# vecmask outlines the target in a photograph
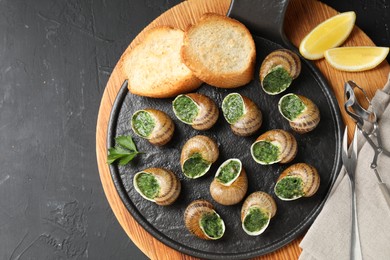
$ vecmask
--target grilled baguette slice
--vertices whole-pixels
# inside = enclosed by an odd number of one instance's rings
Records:
[[[241,23],[231,18],[217,14],[207,13],[201,17],[197,23],[186,30],[183,45],[181,51],[182,60],[193,72],[198,78],[211,85],[222,88],[232,88],[239,87],[248,83],[253,79],[256,53],[255,43],[248,29]]]
[[[167,26],[161,26],[152,29],[147,33],[143,41],[138,45],[131,49],[129,48],[122,57],[122,70],[128,79],[128,88],[130,92],[137,95],[155,98],[163,98],[172,97],[182,93],[190,92],[199,87],[202,82],[181,62],[180,51],[183,41],[184,34],[183,30],[171,28]]]

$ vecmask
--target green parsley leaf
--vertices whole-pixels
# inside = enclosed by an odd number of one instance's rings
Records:
[[[119,165],[124,165],[128,164],[131,160],[133,160],[136,155],[140,153],[137,149],[135,144],[133,141],[131,136],[119,136],[115,138],[117,145],[108,149],[107,164],[111,164],[117,161]]]
[[[116,141],[119,145],[132,151],[137,151],[135,144],[132,139],[131,136],[119,136],[115,138]]]
[[[125,165],[129,163],[138,153],[139,152],[133,152],[123,157],[119,160],[119,165]]]

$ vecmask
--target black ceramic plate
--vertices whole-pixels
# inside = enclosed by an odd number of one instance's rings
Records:
[[[219,259],[235,259],[253,257],[273,251],[290,242],[308,228],[321,209],[340,168],[341,120],[336,100],[322,78],[310,63],[303,61],[301,74],[284,93],[274,96],[267,95],[261,88],[258,77],[259,66],[266,55],[282,46],[260,37],[254,36],[257,50],[256,78],[247,85],[233,90],[220,89],[204,84],[196,91],[210,97],[221,107],[222,100],[228,93],[237,92],[251,98],[259,107],[263,114],[263,123],[261,129],[252,137],[239,137],[234,135],[220,111],[220,117],[215,126],[207,131],[197,131],[179,121],[174,115],[171,105],[172,99],[152,99],[129,94],[126,81],[118,94],[111,113],[108,135],[108,147],[115,145],[114,137],[121,135],[133,135],[139,151],[146,152],[135,159],[131,164],[124,166],[110,165],[110,171],[119,194],[132,216],[152,235],[169,246],[184,253],[202,258]],[[247,173],[249,181],[248,195],[255,191],[265,191],[275,198],[278,210],[267,229],[262,235],[255,237],[248,236],[242,229],[240,219],[241,203],[234,206],[223,206],[213,201],[209,192],[209,186],[219,165],[228,158],[240,158]],[[172,206],[162,207],[144,199],[134,190],[132,179],[135,173],[149,167],[161,167],[173,170],[181,180],[182,190],[178,199]],[[283,129],[292,133],[297,139],[299,150],[296,158],[289,165],[279,165],[263,166],[254,162],[250,154],[250,146],[260,134],[271,129]],[[305,162],[316,167],[321,178],[320,188],[313,197],[287,202],[276,199],[273,190],[276,179],[282,171],[290,165],[298,162]],[[219,159],[204,177],[194,180],[186,179],[181,171],[179,163],[181,148],[188,139],[199,134],[210,136],[217,140],[220,151]],[[183,214],[188,204],[197,199],[205,199],[211,202],[226,223],[226,232],[222,239],[215,241],[204,241],[190,234],[185,228]],[[176,127],[173,140],[166,146],[159,148],[136,136],[131,130],[130,119],[134,111],[145,108],[154,108],[164,111],[173,119]],[[316,103],[321,113],[321,121],[315,130],[302,136],[292,132],[287,121],[279,114],[277,104],[281,96],[287,93],[296,93],[306,96]]]

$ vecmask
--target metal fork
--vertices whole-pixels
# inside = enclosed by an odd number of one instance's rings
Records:
[[[358,225],[357,216],[356,204],[355,181],[355,172],[357,161],[357,129],[356,127],[352,143],[352,150],[350,155],[348,149],[347,139],[348,128],[346,127],[344,133],[342,155],[342,160],[346,170],[349,177],[351,189],[352,196],[352,204],[351,208],[352,214],[351,239],[350,250],[350,259],[362,259],[362,255],[360,241]]]

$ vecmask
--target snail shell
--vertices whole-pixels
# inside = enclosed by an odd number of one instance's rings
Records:
[[[210,168],[212,163],[213,163],[217,160],[219,155],[219,151],[217,143],[209,137],[201,135],[197,135],[189,139],[184,145],[182,149],[180,160],[181,166],[183,173],[186,177],[195,179],[200,177],[207,173]],[[191,168],[191,164],[196,163],[197,165],[202,167],[200,172],[193,172]]]
[[[312,166],[305,163],[297,163],[289,167],[282,172],[278,179],[274,189],[276,196],[283,200],[289,201],[297,199],[301,197],[310,197],[315,194],[319,187],[320,183],[320,177],[316,169]],[[289,187],[286,193],[286,186]]]
[[[188,94],[183,94],[176,97],[172,104],[173,110],[177,118],[184,123],[191,125],[194,129],[199,130],[206,130],[211,128],[215,124],[218,119],[219,115],[219,111],[217,106],[213,100],[206,96],[201,94],[195,93],[190,93]],[[177,104],[185,107],[187,111],[182,111],[178,110]],[[192,113],[189,118],[184,118],[189,112]],[[187,102],[187,105],[182,103]]]
[[[222,164],[218,169],[216,173],[215,177],[210,186],[210,193],[214,200],[220,204],[225,205],[233,205],[239,203],[244,197],[247,191],[248,187],[248,182],[246,173],[239,159],[229,159]],[[221,172],[224,167],[231,165],[232,161],[237,164],[229,169],[235,171],[235,176],[231,180],[227,182],[221,179]],[[234,167],[238,166],[238,168]]]
[[[149,168],[135,174],[133,179],[133,183],[136,191],[144,198],[157,204],[164,206],[172,204],[178,197],[180,193],[181,189],[181,184],[177,176],[171,171],[161,168]],[[158,185],[158,192],[153,194],[152,196],[147,196],[149,195],[146,190],[143,190],[143,188],[138,181],[142,176],[147,177],[144,180],[149,188],[152,185]],[[152,176],[155,178],[150,178]]]
[[[293,160],[297,154],[298,148],[297,142],[294,136],[290,133],[286,131],[279,129],[273,129],[275,130],[270,130],[259,136],[256,140],[251,147],[251,154],[253,159],[258,163],[264,165],[278,163],[276,162],[283,163],[287,163]],[[276,156],[275,160],[268,161],[263,159],[263,154],[259,154],[256,150],[257,146],[264,145],[269,146],[264,148],[269,154],[269,147],[273,148],[277,147],[275,155]]]
[[[279,102],[278,105],[279,110],[282,116],[288,120],[292,129],[298,133],[302,134],[311,131],[316,128],[320,121],[320,113],[318,107],[309,99],[303,96],[294,94],[287,94],[282,97]],[[295,99],[295,104],[301,104],[303,110],[298,114],[290,114],[282,107],[292,105]]]
[[[289,87],[293,79],[297,78],[300,73],[301,69],[301,63],[299,57],[293,52],[289,50],[285,49],[281,49],[270,53],[264,60],[261,65],[259,75],[261,84],[263,89],[267,94],[274,95],[281,93]],[[272,84],[272,78],[286,79],[278,85]],[[278,68],[282,75],[279,75]],[[267,81],[269,78],[269,82]]]
[[[175,127],[173,122],[169,116],[165,113],[159,110],[153,109],[145,109],[143,110],[139,110],[134,113],[131,120],[131,125],[134,132],[139,136],[148,140],[151,144],[159,146],[165,145],[167,143],[172,139]]]
[[[266,193],[261,191],[257,191],[249,195],[244,202],[241,211],[241,217],[242,227],[245,232],[249,235],[254,236],[259,235],[265,231],[269,224],[271,218],[276,214],[277,208],[276,204],[274,200],[270,195]],[[246,221],[250,221],[254,224],[260,225],[254,230],[248,230],[246,225]],[[257,215],[257,222],[256,220],[256,216],[250,216],[254,210],[257,210],[260,215],[261,216]],[[259,224],[259,217],[264,218],[264,222]],[[250,219],[246,219],[249,217]]]
[[[209,202],[205,200],[195,200],[187,206],[185,211],[184,216],[185,225],[190,232],[198,237],[202,239],[209,240],[214,240],[218,239],[222,237],[225,231],[225,225],[223,220],[214,209],[213,205]],[[206,233],[205,228],[202,224],[202,218],[207,217],[212,216],[219,221],[220,227],[219,233],[216,237]]]
[[[225,97],[222,103],[222,108],[224,116],[226,120],[230,125],[233,133],[239,136],[249,136],[253,134],[261,127],[262,121],[262,114],[260,110],[254,102],[248,98],[244,96],[237,93],[231,93]]]

